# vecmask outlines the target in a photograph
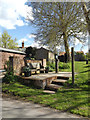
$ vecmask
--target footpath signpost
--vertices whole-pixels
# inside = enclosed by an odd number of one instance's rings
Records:
[[[72,62],[72,86],[74,83],[74,47],[72,47],[71,50]]]

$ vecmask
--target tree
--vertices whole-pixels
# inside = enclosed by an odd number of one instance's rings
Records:
[[[83,51],[79,52],[75,52],[75,60],[78,61],[85,61],[86,60],[86,56]]]
[[[7,31],[4,31],[0,39],[0,45],[1,47],[6,48],[12,49],[17,48],[18,43],[16,43],[17,39],[16,38],[13,40],[10,35],[9,35]]]
[[[65,48],[67,61],[71,60],[70,59],[69,50],[69,44],[74,43],[75,43],[77,39],[81,42],[84,43],[85,41],[85,39],[83,39],[86,35],[86,26],[85,21],[82,21],[83,13],[81,7],[78,3],[62,2],[51,2],[53,3],[39,2],[41,3],[37,2],[39,3],[31,3],[31,5],[33,9],[33,14],[34,20],[30,20],[29,15],[28,13],[28,20],[32,22],[36,27],[37,25],[37,30],[35,34],[36,34],[36,40],[41,42],[41,44],[50,46],[50,45],[55,47],[53,48],[55,48],[60,45],[64,45]],[[72,38],[73,40],[72,42]]]
[[[36,48],[34,48],[30,46],[31,47],[26,48],[25,52],[26,54],[26,58],[35,59]]]
[[[89,34],[90,36],[90,16],[89,18],[90,14],[90,9],[89,11],[85,3],[85,2],[80,3],[82,4],[82,6],[84,13],[85,19],[86,17],[87,26]]]
[[[86,58],[90,60],[90,54],[89,50],[87,54],[86,52]]]

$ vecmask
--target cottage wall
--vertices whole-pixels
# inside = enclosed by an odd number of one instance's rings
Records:
[[[22,61],[25,56],[25,53],[18,51],[7,49],[1,49],[0,47],[0,69],[4,69],[5,63],[10,60],[9,59],[10,56],[19,57],[21,60]]]
[[[2,67],[2,52],[0,52],[0,70]]]
[[[11,56],[13,57],[10,56],[9,58],[10,64],[15,75],[20,75],[22,70],[22,67],[25,66],[25,63],[23,58],[19,56]]]
[[[51,51],[50,53],[49,51],[48,56],[50,62],[54,62],[55,57],[53,53]]]

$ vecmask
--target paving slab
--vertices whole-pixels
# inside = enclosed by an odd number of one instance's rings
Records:
[[[20,76],[22,79],[24,83],[30,85],[28,84],[33,84],[35,86],[39,88],[45,89],[47,86],[47,85],[52,83],[52,81],[58,79],[56,78],[63,79],[69,79],[70,76],[71,78],[71,72],[63,72],[65,73],[61,72],[62,73],[58,72],[60,73],[50,72],[48,73],[44,73],[28,76],[30,77],[24,77]],[[67,74],[66,75],[66,73],[67,73]]]
[[[57,93],[54,91],[46,90],[42,91],[45,93],[53,94]]]
[[[29,77],[26,78],[29,79],[27,78],[34,79],[41,79],[41,80],[46,78],[49,77],[58,76],[62,76],[71,77],[72,75],[72,73],[70,72],[60,72],[56,73],[54,72],[50,72],[48,73],[43,73],[32,75]],[[75,74],[77,74],[76,72]],[[23,76],[23,78],[24,78],[24,77]]]

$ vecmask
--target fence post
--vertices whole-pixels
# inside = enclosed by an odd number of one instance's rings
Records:
[[[72,62],[72,86],[74,83],[74,47],[72,47],[71,50]]]

